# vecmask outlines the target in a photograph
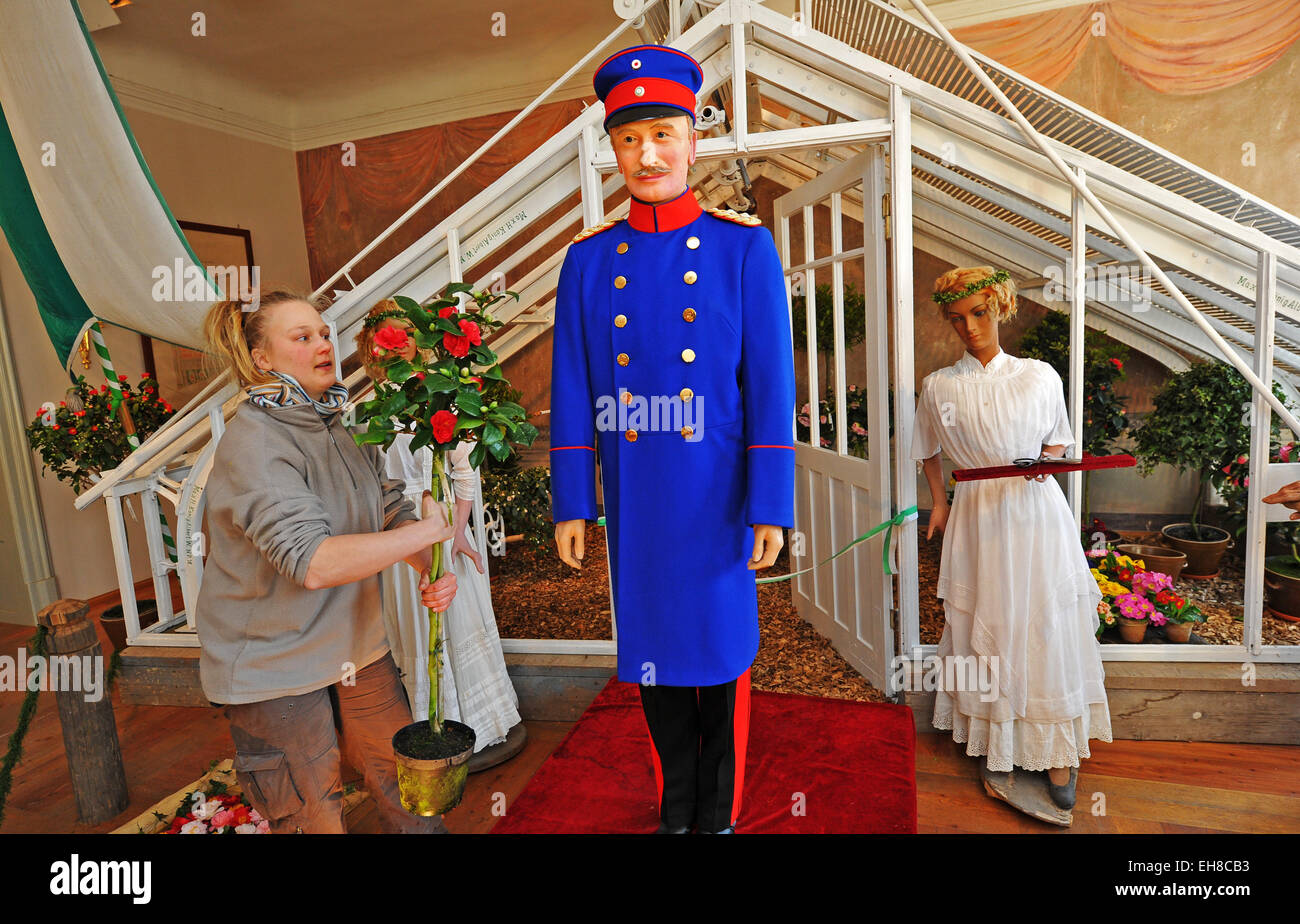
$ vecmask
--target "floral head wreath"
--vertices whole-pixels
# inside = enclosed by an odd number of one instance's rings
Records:
[[[932,298],[937,305],[945,305],[962,299],[982,290],[987,287],[1005,282],[1010,278],[1008,270],[1003,269],[997,271],[992,275],[968,284],[964,289],[934,293]]]
[[[406,320],[406,312],[400,308],[395,307],[386,309],[378,313],[367,316],[363,322],[363,329],[370,330],[376,328],[385,320],[392,318],[398,318]]]

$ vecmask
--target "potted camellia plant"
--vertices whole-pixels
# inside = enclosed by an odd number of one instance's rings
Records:
[[[366,428],[355,437],[359,443],[390,447],[398,432],[412,432],[411,451],[432,446],[434,463],[431,490],[438,514],[452,523],[446,454],[458,440],[474,441],[468,462],[478,468],[487,454],[500,461],[511,455],[511,443],[531,445],[538,430],[525,421],[525,408],[509,400],[483,400],[484,383],[506,382],[495,353],[483,342],[485,335],[502,324],[487,312],[495,303],[517,294],[476,291],[466,283],[453,283],[429,306],[399,295],[394,299],[414,329],[413,334],[391,325],[375,335],[378,364],[384,369],[384,381],[375,384],[375,398],[357,406],[357,422]],[[429,718],[404,727],[392,738],[403,805],[408,811],[425,816],[438,815],[457,806],[462,796],[475,739],[474,731],[462,723],[442,719],[440,699],[441,614],[429,609],[430,639],[427,668],[430,684]],[[448,563],[443,561],[441,543],[432,547],[431,581],[443,576]],[[415,359],[408,361],[400,356],[412,336],[417,349]]]
[[[1159,462],[1176,466],[1180,472],[1190,470],[1197,474],[1197,490],[1189,522],[1170,524],[1162,528],[1162,537],[1169,546],[1187,555],[1187,564],[1183,576],[1198,578],[1214,577],[1232,538],[1227,530],[1199,523],[1203,501],[1210,485],[1221,490],[1226,477],[1225,470],[1234,461],[1245,464],[1250,435],[1248,410],[1251,399],[1251,387],[1237,371],[1225,363],[1198,363],[1172,377],[1154,398],[1155,408],[1134,435],[1141,473],[1149,474]],[[1287,397],[1275,383],[1274,394],[1285,403]],[[1271,426],[1275,434],[1279,424],[1274,416]]]

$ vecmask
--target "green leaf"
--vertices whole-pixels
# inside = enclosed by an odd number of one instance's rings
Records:
[[[523,444],[530,447],[539,433],[536,427],[527,423],[520,423],[515,426],[513,437],[516,442]]]
[[[473,285],[465,282],[452,282],[447,285],[443,291],[443,298],[447,298],[459,293],[473,293]]]
[[[456,426],[456,432],[472,430],[483,425],[483,421],[481,419],[467,415],[459,416]]]
[[[462,411],[481,416],[483,406],[482,399],[477,390],[472,387],[462,386],[456,396],[455,400],[457,405]]]
[[[510,455],[511,449],[503,442],[492,444],[486,444],[490,453],[499,461],[504,461]]]
[[[485,446],[480,442],[476,442],[470,453],[469,460],[471,466],[475,468],[480,468],[487,451]]]
[[[422,426],[417,429],[415,436],[411,441],[409,449],[413,452],[431,443],[432,441],[432,432],[430,428]]]
[[[398,384],[404,382],[412,375],[415,370],[411,363],[399,359],[386,367],[386,375],[391,382]]]
[[[409,312],[422,310],[420,304],[415,300],[407,296],[400,296],[393,296],[393,301],[404,311]]]
[[[362,433],[354,434],[354,438],[359,445],[376,444],[386,444],[389,439],[396,434],[389,432],[385,432],[379,429],[370,429]]]

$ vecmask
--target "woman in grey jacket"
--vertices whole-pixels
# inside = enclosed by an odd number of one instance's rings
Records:
[[[385,638],[378,573],[403,560],[420,573],[423,603],[444,611],[456,592],[454,574],[429,583],[431,545],[450,539],[452,530],[436,518],[418,519],[401,483],[387,479],[376,447],[358,447],[340,419],[348,393],[335,376],[333,346],[319,306],[298,292],[274,291],[261,295],[255,311],[231,300],[215,304],[206,318],[206,334],[213,352],[223,357],[247,394],[220,441],[206,490],[208,547],[197,611],[201,681],[208,699],[224,704],[235,746],[237,778],[254,807],[276,832],[344,833],[339,746],[365,779],[385,831],[417,834],[444,830],[441,818],[418,818],[401,807],[391,749],[391,736],[410,719],[405,694]],[[334,731],[336,707],[342,738]]]

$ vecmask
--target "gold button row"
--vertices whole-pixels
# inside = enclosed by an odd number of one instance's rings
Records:
[[[688,348],[682,351],[681,356],[682,360],[687,363],[693,363],[696,357],[695,353],[692,349]],[[630,356],[626,353],[619,353],[616,358],[619,365],[626,367],[630,362]]]
[[[629,430],[625,432],[625,437],[628,442],[635,442],[638,438],[638,432],[634,430]],[[687,439],[691,438],[694,434],[693,428],[689,426],[684,426],[680,432],[683,437]]]
[[[700,239],[696,236],[692,236],[687,239],[686,244],[687,248],[694,250],[699,248],[700,244]],[[624,254],[628,252],[629,246],[626,242],[620,242],[616,248],[617,253]]]
[[[693,270],[686,272],[683,276],[683,281],[689,285],[693,285],[698,280],[698,274]],[[614,284],[616,288],[621,290],[626,286],[628,281],[626,277],[622,275],[617,275],[614,280]]]

